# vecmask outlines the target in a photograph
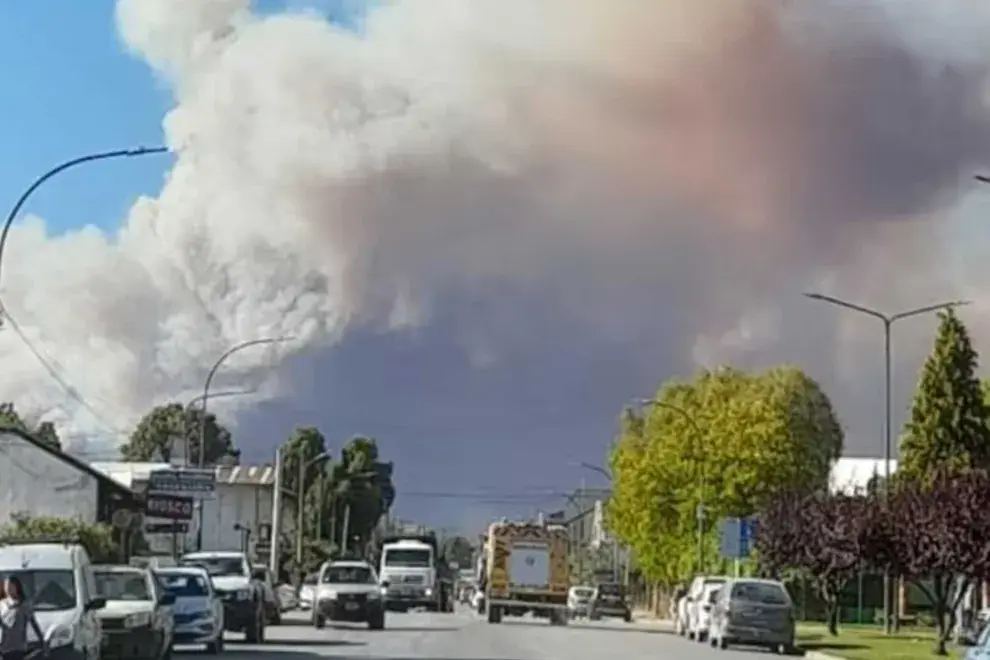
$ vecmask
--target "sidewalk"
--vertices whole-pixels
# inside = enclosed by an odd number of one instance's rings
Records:
[[[672,632],[674,631],[674,622],[669,619],[662,619],[656,616],[652,611],[644,609],[633,609],[633,621]]]

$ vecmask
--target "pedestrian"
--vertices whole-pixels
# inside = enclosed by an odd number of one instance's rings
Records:
[[[25,600],[23,586],[19,578],[15,576],[8,576],[3,586],[4,596],[0,602],[0,660],[23,660],[28,650],[27,634],[29,625],[40,642],[43,655],[48,656],[47,642],[30,606]]]

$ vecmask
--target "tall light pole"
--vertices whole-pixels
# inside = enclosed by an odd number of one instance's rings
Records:
[[[697,553],[698,573],[702,574],[704,570],[705,551],[704,536],[704,527],[706,515],[705,503],[706,475],[705,457],[697,461],[700,475],[699,482],[699,501],[696,511],[698,537],[697,542]],[[653,398],[651,399],[640,399],[636,401],[642,406],[653,406],[663,408],[676,413],[688,422],[695,433],[697,440],[695,450],[699,449],[703,434],[701,429],[693,415],[683,408],[675,404]]]
[[[885,412],[883,454],[884,472],[884,484],[883,493],[885,501],[889,501],[889,489],[891,474],[892,436],[892,381],[891,328],[896,321],[907,318],[926,314],[969,304],[968,301],[948,301],[907,310],[892,314],[885,314],[877,310],[856,304],[834,297],[818,293],[805,293],[806,298],[831,304],[878,319],[882,323],[884,335],[884,368]],[[883,579],[883,599],[884,627],[885,633],[889,634],[891,626],[892,595],[890,570],[885,568]]]
[[[190,414],[197,404],[205,401],[206,397],[201,393],[188,401],[185,405],[183,411],[183,441],[185,445],[186,467],[188,465],[191,455],[190,448],[191,450],[189,435],[189,420]],[[253,394],[256,390],[242,389],[240,390],[232,390],[210,393],[209,397],[214,399],[235,396],[239,396]]]
[[[212,366],[205,381],[202,395],[201,410],[202,412],[200,422],[197,464],[198,469],[204,469],[206,441],[207,415],[207,406],[210,396],[210,386],[215,375],[220,366],[232,355],[242,350],[259,345],[266,345],[288,341],[292,337],[279,337],[277,338],[265,338],[246,341],[234,346],[221,355]],[[202,550],[203,534],[203,508],[201,503],[199,511],[199,522],[197,534],[197,550]]]
[[[303,548],[304,536],[303,532],[304,522],[304,514],[305,477],[307,470],[318,462],[328,460],[331,456],[326,452],[322,452],[307,461],[300,460],[297,482],[297,494],[296,553],[296,567],[297,571],[300,576],[300,585],[302,579],[303,571],[302,567],[303,561]],[[316,515],[321,516],[323,512],[318,510]],[[322,507],[322,502],[317,505]]]
[[[590,471],[595,472],[603,476],[609,481],[610,487],[610,491],[614,497],[614,486],[613,477],[609,470],[601,466],[585,462],[578,462],[577,466]],[[618,539],[613,535],[611,540],[613,580],[619,583],[619,568],[620,560]],[[628,559],[627,555],[626,568],[627,577],[629,572]],[[628,577],[625,581],[628,587]]]

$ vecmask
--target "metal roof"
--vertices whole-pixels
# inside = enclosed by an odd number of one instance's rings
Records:
[[[129,489],[136,482],[147,482],[151,472],[159,470],[169,470],[175,468],[171,464],[158,462],[100,462],[91,464],[93,468]],[[261,466],[223,466],[215,468],[216,484],[223,485],[273,486],[275,473],[274,467],[270,465]]]

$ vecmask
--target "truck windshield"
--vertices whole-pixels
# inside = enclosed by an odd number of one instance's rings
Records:
[[[387,566],[408,567],[431,567],[431,551],[423,549],[392,549],[385,552],[384,564]]]
[[[137,601],[151,600],[152,598],[146,576],[143,572],[133,571],[94,571],[97,593],[108,600]]]

